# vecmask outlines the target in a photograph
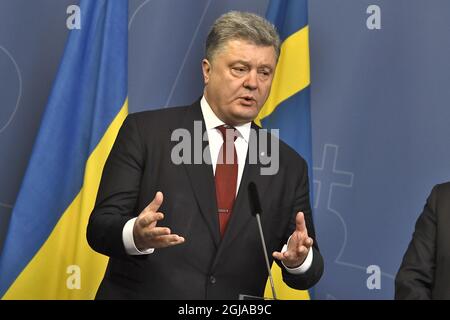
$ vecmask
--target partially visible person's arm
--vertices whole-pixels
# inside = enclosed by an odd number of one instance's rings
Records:
[[[106,162],[104,167],[100,184],[94,209],[91,214],[87,229],[87,239],[90,246],[97,252],[110,256],[121,256],[127,254],[124,247],[122,235],[125,224],[131,219],[137,217],[137,202],[144,165],[145,150],[138,131],[137,122],[134,115],[129,115],[124,122],[121,128]]]
[[[290,239],[287,244],[287,251],[273,252],[273,257],[282,262],[283,280],[290,287],[302,290],[310,288],[318,282],[322,275],[323,271],[323,259],[320,253],[315,237],[315,231],[313,223],[309,199],[309,190],[308,169],[305,161],[301,158],[301,162],[296,163],[295,167],[301,174],[296,184],[294,206],[295,214],[292,218]]]
[[[137,116],[132,114],[127,117],[122,126],[105,165],[97,196],[95,207],[90,217],[87,229],[87,239],[90,246],[96,251],[105,255],[118,257],[130,254],[129,246],[131,236],[135,248],[142,253],[151,253],[150,248],[160,248],[180,243],[185,240],[181,237],[171,234],[170,229],[155,226],[165,216],[158,210],[163,200],[163,194],[159,191],[153,200],[149,199],[149,205],[139,212],[137,206],[143,172],[145,165],[144,161],[147,150],[139,131]],[[133,225],[127,224],[131,219],[135,219]]]
[[[435,264],[436,258],[436,186],[428,198],[423,211],[417,220],[413,237],[403,258],[403,260],[395,280],[395,299],[431,299],[431,291],[434,279]]]
[[[91,247],[96,251],[109,256],[120,256],[131,254],[133,250],[130,251],[130,237],[132,237],[132,244],[138,252],[147,254],[152,252],[147,249],[166,247],[184,242],[183,238],[171,233],[169,228],[157,226],[157,222],[163,219],[164,214],[158,211],[163,201],[163,194],[158,191],[153,200],[149,200],[149,205],[140,212],[137,212],[137,200],[140,190],[141,181],[144,168],[145,147],[140,134],[135,115],[129,115],[122,126],[104,168],[95,206],[89,220],[87,231],[87,239]],[[129,221],[134,218],[132,229]]]

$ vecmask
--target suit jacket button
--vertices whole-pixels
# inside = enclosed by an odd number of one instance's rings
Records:
[[[215,284],[216,282],[216,278],[214,276],[210,276],[210,278],[209,279],[211,284]]]

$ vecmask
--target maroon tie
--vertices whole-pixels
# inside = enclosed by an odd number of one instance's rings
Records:
[[[220,150],[216,166],[215,175],[216,197],[217,201],[220,231],[222,237],[224,235],[228,221],[231,215],[236,193],[238,172],[238,164],[236,150],[234,144],[236,137],[234,128],[223,125],[216,128],[221,132],[224,141]]]

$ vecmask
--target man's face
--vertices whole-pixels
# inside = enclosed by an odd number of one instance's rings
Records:
[[[255,119],[268,97],[276,65],[276,58],[275,49],[271,46],[259,46],[244,40],[229,40],[226,45],[213,56],[212,61],[204,59],[202,64],[205,86],[204,94],[206,99],[214,112],[221,120],[230,125],[240,125],[251,121]]]

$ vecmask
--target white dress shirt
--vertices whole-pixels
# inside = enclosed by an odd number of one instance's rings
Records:
[[[226,124],[217,117],[204,97],[200,101],[203,116],[208,137],[213,173],[214,175],[218,157],[223,141],[222,135],[217,127]],[[245,164],[248,148],[251,126],[251,122],[245,124],[233,127],[239,132],[235,141],[235,147],[238,160],[238,173],[236,193],[238,192]],[[150,249],[141,251],[136,248],[133,235],[133,229],[136,218],[132,218],[124,225],[122,236],[124,245],[127,253],[131,255],[141,255],[153,253],[154,249]],[[296,274],[301,274],[306,272],[311,266],[313,257],[313,250],[309,250],[308,255],[303,264],[296,268],[289,268],[284,266],[289,273]],[[286,243],[283,247],[282,252],[287,251],[287,246]]]

